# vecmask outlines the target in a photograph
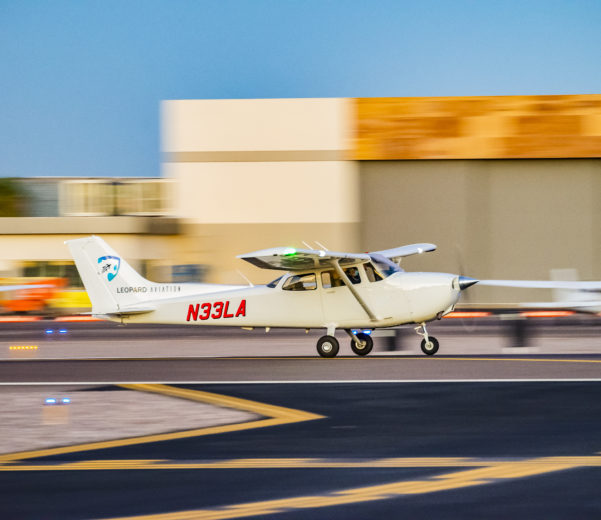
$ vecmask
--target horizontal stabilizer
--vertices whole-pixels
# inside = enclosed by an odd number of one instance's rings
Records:
[[[112,317],[121,317],[131,315],[137,315],[150,313],[155,311],[156,307],[147,306],[149,307],[134,307],[121,309],[117,312],[111,312],[106,314]]]

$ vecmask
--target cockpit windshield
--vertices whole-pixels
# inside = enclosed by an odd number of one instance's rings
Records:
[[[274,288],[278,285],[279,281],[283,278],[283,275],[282,275],[266,285],[266,286],[270,288]]]
[[[395,273],[404,271],[398,265],[394,263],[390,260],[382,255],[376,254],[369,254],[370,257],[375,267],[381,276],[385,278]]]

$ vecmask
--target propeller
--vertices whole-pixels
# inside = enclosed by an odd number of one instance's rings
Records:
[[[467,289],[477,283],[478,283],[478,280],[467,276],[463,273],[467,272],[463,260],[462,250],[458,243],[456,244],[456,250],[459,276],[457,278],[457,285],[462,292],[460,301],[468,305],[472,303],[471,298],[471,291],[464,291]],[[461,317],[460,322],[463,329],[466,333],[470,333],[474,332],[477,326],[475,322],[468,323],[465,317]]]

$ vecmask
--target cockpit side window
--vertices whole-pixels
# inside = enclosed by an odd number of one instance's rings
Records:
[[[297,275],[293,275],[288,278],[285,282],[282,288],[283,290],[294,291],[303,291],[314,290],[317,288],[316,275],[313,273],[309,273],[307,274]]]
[[[344,272],[351,282],[353,284],[357,284],[361,283],[361,277],[360,279],[359,269],[356,267],[350,267],[345,269],[344,268]]]
[[[367,278],[370,282],[376,282],[382,280],[383,278],[378,272],[375,268],[372,263],[365,263],[364,266]]]

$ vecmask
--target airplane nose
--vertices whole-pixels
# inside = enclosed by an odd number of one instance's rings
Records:
[[[460,290],[462,291],[466,289],[479,282],[479,280],[468,277],[463,276],[459,276],[458,279],[458,285]]]

